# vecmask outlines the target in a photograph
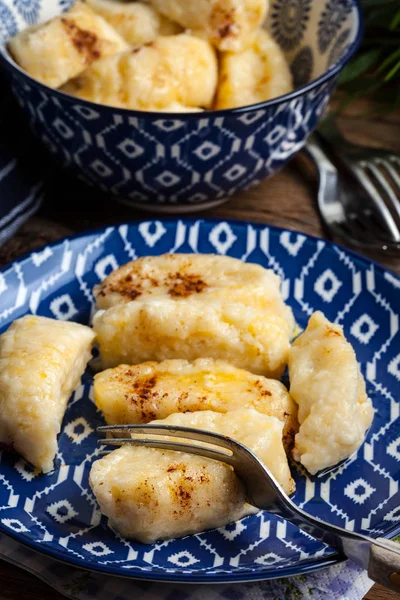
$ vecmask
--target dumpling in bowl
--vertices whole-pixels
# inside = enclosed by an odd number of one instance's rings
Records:
[[[14,59],[27,73],[40,82],[53,88],[57,88],[86,69],[94,61],[128,50],[129,46],[125,40],[100,16],[94,12],[84,2],[77,2],[69,11],[50,21],[24,30],[12,38],[9,43],[9,49]]]
[[[153,41],[160,35],[173,35],[181,32],[182,28],[159,14],[155,9],[140,2],[112,0],[87,0],[89,5],[96,13],[100,15],[132,46],[139,46]]]
[[[262,24],[267,14],[269,0],[148,0],[160,13],[196,34],[208,38],[220,51],[240,51],[245,44],[249,34]]]
[[[145,543],[152,543],[159,539],[178,537],[225,525],[255,511],[254,507],[246,504],[244,488],[231,467],[223,463],[194,455],[145,447],[124,446],[94,463],[90,475],[90,484],[102,511],[109,519],[109,524],[123,536]],[[275,418],[260,414],[256,411],[243,409],[223,414],[207,411],[195,413],[175,414],[161,421],[152,421],[153,424],[177,425],[217,432],[234,438],[253,450],[270,470],[287,493],[293,493],[294,487],[282,442],[282,422]]]
[[[371,402],[366,393],[365,383],[359,368],[354,350],[344,336],[342,327],[328,321],[321,312],[316,312],[311,317],[305,331],[295,341],[289,353],[290,394],[299,405],[298,415],[300,428],[295,438],[294,459],[301,462],[311,474],[335,465],[355,452],[364,441],[365,434],[373,419],[373,410]]]
[[[214,50],[208,42],[187,34],[172,36],[161,36],[154,41],[128,51],[96,62],[76,78],[70,81],[63,87],[63,91],[77,97],[100,104],[136,110],[156,110],[165,108],[175,103],[190,107],[211,108],[217,85],[217,58]]]
[[[203,358],[190,362],[183,360],[168,360],[161,362],[148,362],[133,366],[123,365],[99,373],[95,376],[94,391],[96,405],[103,413],[108,424],[147,423],[154,419],[163,419],[176,412],[191,412],[209,410],[224,413],[241,408],[252,408],[263,414],[276,417],[284,423],[283,434],[283,442],[287,452],[291,450],[298,427],[297,416],[297,406],[282,383],[278,381],[254,375],[247,371],[235,367],[221,360]]]
[[[100,310],[94,315],[93,324],[100,350],[102,368],[114,367],[123,364],[136,364],[150,360],[159,361],[167,359],[182,358],[189,360],[205,357],[224,360],[236,366],[257,374],[279,379],[286,365],[289,347],[289,335],[287,323],[283,317],[272,312],[264,311],[236,302],[210,301],[206,303],[198,299],[188,298],[179,302],[168,298],[161,299],[137,300],[114,306],[104,311]]]
[[[157,299],[161,300],[164,298],[178,301],[188,298],[197,298],[203,301],[218,300],[228,302],[237,302],[279,315],[287,322],[289,335],[295,326],[291,308],[284,303],[280,290],[281,278],[271,270],[254,263],[248,263],[231,257],[211,254],[182,254],[178,253],[143,257],[127,263],[114,271],[101,283],[93,289],[97,307],[102,309],[135,300]]]
[[[69,397],[78,385],[87,363],[91,357],[91,348],[94,337],[93,329],[76,323],[59,321],[43,317],[33,316],[25,316],[15,321],[0,337],[0,442],[11,446],[27,460],[40,470],[47,472],[52,470],[57,448],[57,438]]]
[[[219,81],[215,109],[226,109],[249,105],[272,99],[288,93],[293,90],[292,78],[288,63],[282,51],[270,34],[260,28],[252,37],[251,42],[239,53],[224,53],[220,55],[220,62]]]

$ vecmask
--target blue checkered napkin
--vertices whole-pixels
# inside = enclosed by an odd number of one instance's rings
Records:
[[[191,584],[155,583],[103,575],[74,568],[62,563],[54,561],[31,550],[5,535],[0,534],[0,558],[27,570],[67,597],[77,600],[252,600],[361,600],[373,584],[365,572],[350,562],[345,563],[305,576],[294,578],[244,584],[195,585]]]
[[[23,223],[39,208],[42,197],[43,181],[45,169],[44,161],[45,159],[39,144],[32,135],[26,122],[22,116],[9,90],[8,82],[0,73],[0,225],[0,245],[10,238]]]

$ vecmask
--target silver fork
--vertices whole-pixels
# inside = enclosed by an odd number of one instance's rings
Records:
[[[400,219],[400,157],[393,152],[384,149],[361,146],[348,141],[341,133],[332,117],[327,117],[319,126],[317,130],[317,136],[321,137],[340,161],[350,170],[373,200],[383,208],[384,204],[396,217]],[[395,231],[399,231],[397,225]]]
[[[97,432],[112,435],[119,434],[127,437],[111,437],[99,440],[99,443],[108,447],[130,444],[195,454],[226,463],[232,466],[246,488],[248,502],[254,506],[286,519],[313,537],[337,550],[342,556],[350,559],[367,570],[369,577],[378,583],[398,592],[400,591],[400,546],[383,538],[374,539],[333,525],[314,517],[296,506],[283,490],[268,469],[257,457],[254,453],[245,446],[229,437],[211,432],[190,428],[167,425],[117,425],[98,427]],[[168,436],[186,438],[187,442],[179,442],[172,440],[152,438],[134,438],[131,434],[149,434],[155,436]],[[213,447],[188,443],[195,441],[213,445]]]
[[[326,151],[340,174],[339,190],[346,212],[348,225],[352,226],[359,242],[366,247],[382,246],[382,241],[387,243],[387,249],[396,247],[400,248],[400,157],[391,151],[360,146],[350,142],[341,134],[332,117],[328,117],[319,126],[314,135],[314,145],[316,141],[321,151]],[[357,194],[358,198],[351,198],[351,194]],[[315,154],[315,148],[311,148],[311,154]],[[364,227],[363,236],[360,232]]]
[[[319,185],[317,199],[317,205],[322,225],[328,238],[337,237],[351,245],[363,249],[375,251],[383,251],[387,253],[396,253],[400,251],[400,230],[398,235],[393,230],[393,219],[385,205],[383,213],[377,205],[369,199],[362,187],[356,182],[345,179],[343,175],[332,162],[322,147],[317,137],[313,135],[309,139],[304,149],[305,153],[310,157],[318,170],[319,178]],[[389,214],[389,225],[385,219]],[[398,236],[399,241],[395,241]]]

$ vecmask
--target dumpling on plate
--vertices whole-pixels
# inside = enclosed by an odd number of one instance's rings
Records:
[[[161,361],[167,359],[182,358],[188,360],[206,357],[223,360],[257,374],[279,379],[286,365],[289,348],[289,336],[287,323],[284,318],[271,312],[261,310],[239,303],[228,303],[216,300],[205,303],[197,299],[188,298],[183,301],[177,302],[168,298],[161,299],[137,300],[114,306],[106,310],[97,311],[94,316],[93,324],[99,346],[102,368],[114,367],[123,364],[136,364],[148,361]]]
[[[115,0],[87,0],[89,5],[96,13],[100,15],[132,46],[139,46],[153,41],[160,35],[171,35],[180,33],[182,29],[179,25],[170,21],[166,18],[162,16],[153,8],[140,2],[131,2]]]
[[[38,81],[53,88],[57,88],[86,69],[90,64],[99,59],[119,53],[129,48],[128,44],[102,17],[97,14],[86,4],[78,1],[69,11],[43,24],[31,27],[20,32],[9,41],[9,49],[16,62],[30,75]]]
[[[162,14],[198,35],[206,37],[221,51],[239,51],[244,45],[249,34],[262,24],[267,14],[269,0],[148,0],[150,4]]]
[[[293,89],[292,77],[288,63],[282,51],[271,35],[260,28],[256,33],[252,35],[251,42],[242,51],[235,53],[228,52],[220,54],[220,62],[219,81],[215,109],[225,109],[249,105],[272,99],[288,93]]]
[[[59,321],[43,317],[29,315],[16,320],[0,338],[0,442],[10,445],[28,461],[40,470],[47,472],[52,470],[57,448],[57,438],[69,397],[78,385],[87,363],[91,357],[91,348],[94,337],[93,329],[76,323]]]
[[[194,455],[145,447],[124,446],[92,464],[90,484],[102,511],[109,519],[109,524],[123,536],[145,543],[152,543],[157,540],[178,537],[225,525],[255,511],[245,500],[245,490],[231,467],[221,462]],[[151,423],[184,426],[212,431],[230,436],[248,446],[268,467],[287,493],[293,493],[294,487],[282,442],[282,421],[250,409],[243,409],[223,414],[207,411],[171,415],[165,419]]]
[[[94,289],[97,307],[103,309],[119,304],[135,300],[160,299],[166,298],[178,301],[187,298],[198,298],[202,300],[219,300],[227,302],[239,302],[245,305],[270,311],[283,317],[287,322],[290,334],[295,326],[291,308],[284,303],[280,290],[280,277],[271,270],[254,263],[247,263],[231,257],[209,254],[166,254],[164,255],[143,257],[127,263],[114,271]]]
[[[233,366],[221,360],[215,360],[208,358],[201,358],[191,362],[179,359],[160,362],[146,362],[135,366],[121,365],[97,374],[94,379],[94,393],[96,405],[103,413],[108,424],[124,424],[147,423],[154,419],[163,419],[176,412],[191,412],[209,410],[222,413],[243,408],[250,408],[267,415],[276,417],[284,423],[283,432],[283,442],[286,449],[290,450],[293,446],[294,436],[298,429],[297,414],[297,406],[282,383],[276,380],[264,378]]]
[[[295,341],[289,353],[290,394],[299,405],[298,415],[300,428],[295,438],[294,459],[301,462],[311,474],[335,465],[355,452],[364,441],[365,434],[373,419],[373,410],[371,402],[366,393],[365,383],[359,368],[354,350],[345,337],[341,326],[329,322],[321,312],[316,312],[311,316],[306,329]]]
[[[154,41],[120,54],[97,61],[80,75],[63,86],[63,91],[77,97],[101,104],[123,108],[139,110],[155,110],[162,109],[176,103],[186,106],[210,108],[216,91],[218,66],[215,52],[208,41],[183,33],[175,36],[160,36]]]

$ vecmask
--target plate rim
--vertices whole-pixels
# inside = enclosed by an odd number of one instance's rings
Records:
[[[400,282],[400,275],[391,269],[383,265],[374,259],[363,255],[360,251],[350,248],[339,242],[334,242],[328,239],[296,229],[280,227],[276,225],[248,220],[231,218],[227,219],[215,217],[211,218],[203,217],[187,217],[183,216],[169,217],[165,216],[149,218],[138,219],[129,221],[124,221],[92,228],[63,237],[51,242],[43,244],[29,251],[23,253],[14,260],[0,267],[1,274],[14,267],[14,265],[22,262],[29,258],[33,253],[39,253],[47,248],[53,248],[66,242],[71,242],[78,239],[103,233],[109,229],[117,229],[123,226],[132,227],[137,227],[142,223],[148,222],[175,223],[179,221],[186,225],[192,225],[198,222],[208,223],[217,225],[223,222],[229,225],[246,227],[250,225],[255,228],[267,228],[274,231],[282,233],[291,233],[303,236],[317,242],[322,242],[331,248],[338,248],[366,264],[370,264],[382,271],[388,273]]]
[[[349,560],[337,553],[322,557],[304,562],[300,571],[296,566],[283,568],[273,571],[274,575],[268,576],[263,575],[261,571],[253,575],[249,573],[243,576],[239,574],[215,573],[198,575],[184,572],[170,573],[157,573],[153,576],[150,571],[147,573],[139,571],[135,572],[128,567],[122,571],[118,566],[114,566],[92,563],[88,564],[86,560],[77,558],[72,555],[66,554],[61,550],[51,548],[26,538],[21,534],[4,529],[0,521],[0,532],[39,554],[44,555],[59,562],[91,572],[96,572],[121,578],[153,582],[194,584],[210,584],[243,583],[259,581],[267,581],[313,573]]]
[[[226,583],[232,582],[241,583],[271,580],[309,574],[345,561],[340,554],[336,553],[289,567],[276,568],[267,574],[261,571],[253,573],[210,573],[196,574],[183,572],[177,573],[167,573],[159,572],[154,574],[129,568],[123,570],[118,566],[90,563],[85,559],[78,558],[59,549],[45,545],[40,542],[27,537],[23,533],[10,531],[0,520],[0,532],[34,551],[47,556],[55,560],[89,571],[93,571],[122,578],[175,583],[201,584]],[[368,266],[372,265],[383,274],[388,273],[400,283],[400,276],[390,269],[350,248],[323,238],[294,229],[285,228],[270,224],[240,219],[180,217],[157,218],[140,219],[93,228],[61,238],[24,253],[13,261],[0,268],[0,275],[13,269],[16,265],[28,260],[34,253],[38,253],[48,248],[53,248],[61,246],[66,242],[73,242],[82,238],[96,236],[109,230],[117,230],[122,226],[138,229],[140,224],[146,222],[158,222],[171,225],[181,222],[185,225],[191,226],[198,222],[217,225],[222,222],[244,229],[249,226],[259,230],[267,228],[278,233],[283,233],[287,232],[300,235],[316,243],[322,241],[331,249],[338,248]],[[392,539],[400,534],[400,524],[393,526],[380,537]]]

